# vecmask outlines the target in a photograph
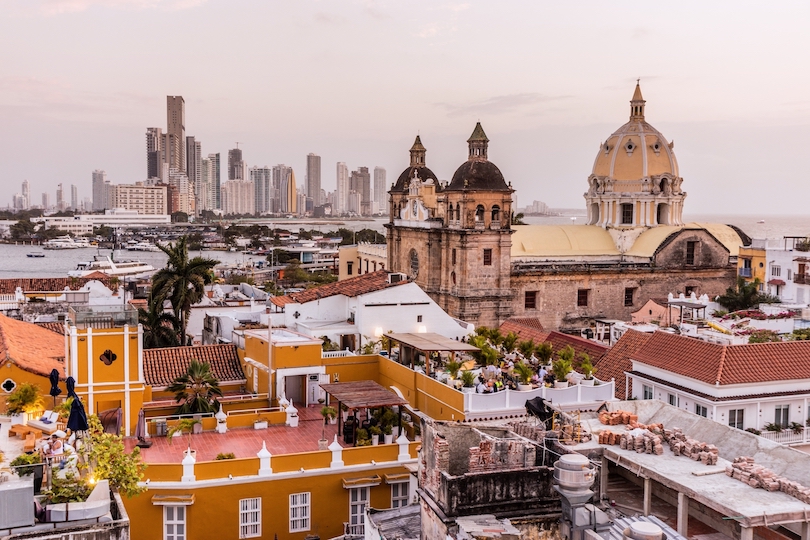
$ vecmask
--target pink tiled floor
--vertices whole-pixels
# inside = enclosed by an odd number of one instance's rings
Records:
[[[191,446],[197,451],[197,461],[205,461],[214,460],[217,454],[231,452],[238,458],[255,457],[262,446],[262,441],[266,442],[267,448],[274,455],[318,450],[318,441],[321,437],[323,421],[319,406],[299,409],[299,426],[295,428],[272,425],[263,431],[250,428],[241,428],[230,430],[225,434],[209,431],[191,436]],[[146,463],[179,463],[184,458],[182,454],[188,443],[188,434],[173,439],[171,446],[165,437],[152,437],[153,444],[151,448],[141,449],[141,455]],[[337,431],[337,425],[326,425],[326,437],[331,444]],[[127,451],[131,451],[137,441],[133,437],[125,440]],[[338,440],[344,447],[351,446],[344,443],[339,436]]]

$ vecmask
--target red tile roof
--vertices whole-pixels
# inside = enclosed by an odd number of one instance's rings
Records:
[[[105,274],[99,272],[95,272],[96,277],[71,278],[67,277],[45,278],[8,278],[0,279],[0,294],[13,294],[19,286],[24,292],[33,291],[41,292],[48,291],[63,291],[67,287],[71,290],[77,290],[84,286],[88,281],[96,280],[100,281],[113,290],[114,288],[111,284],[111,278]]]
[[[542,330],[542,326],[536,318],[510,318],[501,325],[499,329],[503,335],[513,332],[518,335],[521,340],[534,340],[535,343],[550,342],[555,352],[569,345],[574,349],[577,355],[584,352],[588,354],[594,364],[606,354],[609,348],[599,343],[577,336],[555,331],[546,332]]]
[[[65,337],[35,324],[9,318],[0,314],[0,367],[11,362],[26,371],[47,377],[53,369],[57,369],[63,379],[65,375],[64,368]]]
[[[510,318],[501,324],[499,328],[501,334],[506,335],[511,332],[519,336],[521,340],[534,340],[535,344],[546,340],[549,333],[544,330],[538,319],[526,318]]]
[[[56,333],[61,336],[65,336],[65,327],[64,323],[58,322],[35,322],[36,325]]]
[[[389,271],[381,270],[344,280],[279,297],[271,297],[270,301],[277,306],[282,307],[287,304],[292,303],[301,304],[320,299],[337,295],[343,295],[349,297],[354,297],[407,283],[409,281],[402,281],[394,283],[388,283]]]
[[[752,384],[780,381],[810,379],[810,341],[793,341],[773,343],[734,345],[723,345],[710,343],[696,339],[659,331],[654,333],[644,346],[639,349],[631,358],[636,361],[710,384],[730,385],[739,384]]]
[[[598,362],[594,362],[597,373],[597,378],[604,381],[615,380],[615,396],[620,399],[624,399],[628,397],[625,392],[626,382],[625,372],[631,371],[632,367],[631,359],[642,346],[654,335],[630,329],[616,343]]]
[[[237,353],[237,347],[233,344],[209,345],[152,349],[145,349],[143,353],[144,377],[146,384],[156,387],[164,387],[169,385],[178,377],[185,374],[192,358],[210,364],[213,374],[220,383],[245,380],[245,377]]]

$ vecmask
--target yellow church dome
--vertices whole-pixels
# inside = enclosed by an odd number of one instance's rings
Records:
[[[630,120],[616,131],[602,144],[594,162],[592,175],[599,178],[609,178],[619,183],[613,190],[618,191],[641,191],[633,186],[627,185],[622,189],[621,184],[627,182],[637,183],[642,179],[665,175],[675,178],[679,177],[678,165],[672,146],[658,130],[644,120],[644,101],[638,83],[631,102],[631,113]]]

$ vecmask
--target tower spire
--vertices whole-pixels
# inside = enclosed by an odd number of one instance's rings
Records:
[[[410,151],[410,167],[425,167],[425,159],[426,149],[422,143],[419,135],[417,135],[414,143]]]
[[[477,122],[473,132],[468,140],[469,152],[469,159],[480,159],[487,160],[487,152],[489,139],[487,137],[482,127],[480,122]]]
[[[631,112],[630,119],[635,120],[644,121],[644,116],[645,100],[643,99],[640,87],[640,77],[637,82],[633,96],[631,100]]]

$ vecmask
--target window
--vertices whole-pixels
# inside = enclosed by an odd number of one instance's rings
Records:
[[[290,494],[289,499],[289,533],[306,531],[310,530],[310,492],[302,492],[304,493]]]
[[[588,303],[589,289],[579,289],[577,292],[577,307],[587,307]]]
[[[347,273],[348,275],[352,275],[353,273],[353,262],[347,262]]]
[[[740,430],[744,429],[744,409],[739,409],[735,410],[729,410],[729,418],[728,422],[729,426]]]
[[[673,406],[678,407],[679,405],[679,398],[677,395],[673,394],[668,394],[668,403]]]
[[[536,299],[537,291],[526,291],[524,299],[524,309],[536,309]]]
[[[695,265],[695,255],[696,251],[697,243],[696,241],[688,241],[686,248],[686,265]]]
[[[423,316],[422,315],[418,315],[417,318],[417,322],[422,322],[423,318]]]
[[[365,273],[368,273],[369,271],[369,260],[367,259],[365,259]]]
[[[369,487],[359,487],[350,489],[349,534],[359,535],[364,533],[364,519],[365,509],[369,502]]]
[[[621,224],[633,224],[633,204],[621,204]]]
[[[685,289],[685,295],[690,297],[692,293],[698,294],[697,293],[697,287],[695,286],[686,286]]]
[[[792,279],[792,269],[787,269],[786,273],[786,277],[788,281],[791,281]]]
[[[187,540],[186,529],[186,506],[167,506],[164,506],[164,540]]]
[[[643,399],[645,400],[649,400],[653,399],[653,391],[652,387],[645,385],[643,385]]]
[[[456,250],[454,247],[451,252],[451,263],[452,265],[456,265],[457,257]]]
[[[634,298],[635,288],[625,288],[624,295],[624,306],[627,307],[633,306],[634,302]]]
[[[484,249],[483,252],[483,265],[487,266],[491,266],[492,264],[492,249]]]
[[[407,506],[409,502],[409,482],[397,482],[391,484],[391,508],[397,508]]]
[[[774,277],[780,277],[781,275],[781,267],[777,265],[773,265],[771,268],[771,275]]]
[[[695,404],[695,414],[696,414],[703,417],[707,417],[707,408],[704,406],[699,404]]]
[[[780,426],[783,428],[787,428],[789,421],[789,405],[777,405],[775,408],[775,424]]]
[[[239,510],[240,526],[239,539],[261,537],[261,498],[251,498],[249,499],[241,499],[239,502]]]
[[[500,221],[500,210],[499,206],[496,205],[492,207],[491,214],[491,220],[492,222],[496,222]]]
[[[476,209],[475,217],[475,221],[478,222],[483,222],[484,220],[484,214],[485,210],[483,205],[478,205]]]

